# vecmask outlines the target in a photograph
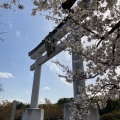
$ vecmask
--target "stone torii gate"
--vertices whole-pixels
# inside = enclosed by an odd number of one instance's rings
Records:
[[[65,21],[65,23],[63,22],[60,23],[52,32],[48,34],[42,42],[35,48],[30,52],[29,53],[30,58],[36,61],[35,62],[35,63],[31,65],[30,70],[33,71],[34,71],[33,88],[32,89],[31,101],[30,108],[25,110],[23,113],[22,120],[44,120],[44,110],[38,108],[39,91],[40,85],[40,84],[41,66],[50,59],[65,49],[60,48],[61,43],[57,44],[58,41],[63,38],[66,34],[70,32],[71,31],[66,31],[66,27],[69,26],[71,26],[71,23],[74,21],[68,17]],[[72,61],[80,60],[81,59],[81,62],[79,64],[77,63],[72,63],[73,70],[76,69],[83,69],[83,62],[81,58],[81,56],[82,55],[77,56],[74,54],[72,54]],[[77,96],[78,92],[77,88],[78,86],[85,87],[85,82],[84,80],[82,81],[77,80],[73,82],[74,99]],[[90,108],[91,114],[89,117],[85,117],[84,120],[99,120],[98,110],[96,109]],[[70,120],[70,114],[69,107],[66,103],[64,114],[65,120]],[[88,16],[83,16],[82,19],[84,19]],[[75,41],[76,40],[76,36],[74,36]],[[44,53],[47,51],[47,52],[45,55]],[[60,32],[61,30],[62,32],[62,33]]]

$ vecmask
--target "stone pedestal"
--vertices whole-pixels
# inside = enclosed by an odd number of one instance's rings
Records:
[[[71,114],[71,110],[69,109],[70,107],[69,103],[65,103],[64,106],[64,120],[70,120]]]
[[[42,109],[36,109],[38,108],[33,109],[29,108],[30,109],[26,109],[23,113],[22,116],[22,120],[43,120],[44,118],[44,110]]]
[[[89,108],[90,112],[90,115],[89,116],[90,120],[99,120],[99,113],[98,108],[89,107],[91,108]]]

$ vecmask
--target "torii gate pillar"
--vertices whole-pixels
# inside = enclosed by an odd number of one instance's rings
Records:
[[[34,75],[33,86],[32,90],[31,101],[30,108],[38,108],[38,104],[39,94],[40,80],[41,70],[41,66],[39,66],[39,59],[40,55],[38,53],[35,63],[35,68]]]
[[[82,55],[78,54],[80,55],[76,55],[75,53],[72,53],[72,69],[75,70],[84,70],[83,62],[82,58]],[[73,86],[74,98],[78,96],[77,95],[81,94],[80,92],[79,94],[78,87],[82,87],[85,88],[85,80],[82,80],[76,79],[74,80],[73,81]],[[99,120],[99,115],[98,108],[96,108],[90,107],[89,109],[91,114],[88,116],[87,115],[83,116],[83,120]],[[70,106],[67,104],[65,104],[64,116],[65,120],[70,120],[71,113],[72,113],[69,109]],[[77,36],[73,35],[74,40],[77,41]],[[73,61],[81,61],[77,63]],[[77,120],[81,120],[78,118],[74,119]]]
[[[38,106],[39,94],[40,80],[41,70],[41,66],[39,66],[39,57],[42,55],[38,54],[37,55],[35,63],[35,68],[34,75],[33,86],[32,90],[31,101],[30,108],[25,110],[23,113],[22,120],[43,120],[44,118],[44,110],[43,109],[39,109]]]

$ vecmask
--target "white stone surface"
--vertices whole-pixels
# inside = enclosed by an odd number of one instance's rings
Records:
[[[72,66],[73,70],[80,70],[78,69],[84,70],[83,62],[82,57],[81,55],[75,55],[73,52],[72,55]],[[90,107],[89,109],[91,114],[88,116],[87,115],[83,117],[83,120],[99,120],[99,115],[98,108],[96,108]],[[82,94],[78,92],[78,86],[83,87],[85,87],[85,80],[82,80],[76,79],[73,83],[74,99],[77,95],[78,94]],[[76,60],[81,61],[77,63],[73,62],[76,61]],[[78,37],[74,36],[74,39],[77,40],[76,38]],[[75,119],[78,120],[79,120],[79,118]]]
[[[35,66],[34,76],[33,85],[32,91],[31,100],[30,108],[38,108],[38,104],[39,94],[40,80],[41,70],[41,66],[38,65],[39,61],[40,54],[39,53],[36,59]]]
[[[90,112],[90,115],[89,116],[90,120],[99,120],[99,115],[98,108],[89,107],[91,108],[89,108]]]
[[[23,112],[22,119],[23,120],[44,120],[44,110],[42,109],[33,109],[29,108],[31,109],[27,109]]]
[[[65,103],[64,106],[64,120],[70,120],[71,114],[71,112],[69,108],[70,108],[70,107],[69,103]]]
[[[79,55],[75,55],[75,53],[72,53],[72,69],[75,70],[84,70],[83,62],[82,57],[79,53]],[[80,94],[78,91],[78,86],[83,87],[85,87],[85,80],[74,79],[73,77],[74,82],[73,83],[74,99],[76,96],[76,95]],[[78,37],[74,35],[72,35],[75,41],[77,41],[78,40],[79,42]],[[76,63],[75,62],[75,61],[81,61]],[[82,51],[81,52],[82,54]]]
[[[73,70],[75,70],[82,69],[80,70],[84,69],[83,66],[83,62],[81,56],[82,55],[75,55],[73,52],[72,55],[72,66]],[[76,94],[80,94],[78,91],[78,86],[85,87],[85,80],[74,79],[76,80],[73,82],[73,84],[74,98],[78,95]],[[76,62],[73,62],[77,60],[82,60],[78,63],[74,63]]]

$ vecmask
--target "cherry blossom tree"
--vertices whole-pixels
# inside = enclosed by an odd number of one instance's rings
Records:
[[[61,43],[63,43],[61,47],[66,47],[70,54],[74,53],[74,54],[82,56],[82,60],[86,62],[86,70],[72,70],[68,67],[56,60],[55,63],[62,67],[66,74],[58,76],[65,78],[66,82],[71,82],[76,79],[83,80],[94,79],[96,82],[87,86],[84,88],[78,87],[79,92],[83,94],[78,95],[72,104],[72,108],[80,119],[85,114],[89,114],[88,108],[91,106],[95,107],[100,106],[100,108],[105,108],[107,99],[115,100],[119,99],[120,95],[120,74],[118,73],[120,65],[120,0],[71,0],[74,2],[70,4],[70,0],[65,1],[63,0],[34,0],[33,2],[36,7],[32,11],[32,15],[36,15],[36,12],[40,12],[42,14],[43,11],[48,11],[46,15],[46,19],[54,20],[58,24],[62,22],[66,23],[67,19],[71,19],[71,25],[66,27],[66,29],[69,33]],[[74,40],[74,36],[77,36],[77,41]],[[83,42],[82,37],[87,37]],[[72,62],[78,62],[79,64],[80,60]]]

